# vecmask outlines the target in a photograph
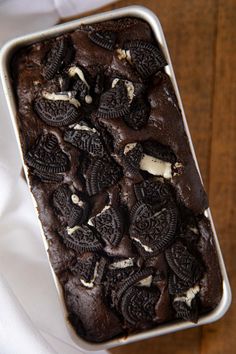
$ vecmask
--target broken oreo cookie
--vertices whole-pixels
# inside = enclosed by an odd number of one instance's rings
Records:
[[[167,63],[163,55],[158,47],[149,42],[138,40],[132,40],[134,41],[129,41],[125,43],[125,50],[130,52],[131,62],[135,67],[137,71],[143,79],[146,79],[167,65]]]
[[[34,108],[39,117],[47,124],[51,126],[63,126],[68,125],[74,123],[79,119],[80,113],[77,107],[67,101],[61,100],[54,100],[56,101],[50,100],[42,97],[35,100],[34,104]]]
[[[134,286],[127,289],[122,298],[120,306],[122,314],[126,320],[131,324],[135,326],[139,326],[144,323],[144,324],[148,322],[152,322],[155,317],[155,306],[160,297],[160,293],[158,289]]]
[[[173,307],[176,313],[176,318],[181,319],[185,319],[183,320],[190,321],[196,323],[197,323],[198,317],[198,306],[197,299],[195,298],[191,301],[191,305],[189,306],[186,302],[182,301],[174,300],[173,305]]]
[[[73,227],[84,222],[87,216],[88,210],[88,205],[85,201],[80,198],[81,193],[76,194],[71,191],[69,185],[65,184],[61,184],[53,193],[52,199],[54,207],[58,210],[63,217],[66,223],[69,227]]]
[[[90,128],[86,125],[78,124],[74,129],[70,129],[65,132],[64,139],[65,141],[70,143],[74,146],[89,154],[94,157],[103,157],[105,154],[105,150],[102,142],[97,132],[94,128]]]
[[[171,247],[165,251],[166,259],[169,265],[172,270],[182,281],[190,283],[193,285],[202,277],[203,272],[203,268],[197,258],[190,253],[185,245],[178,239]]]
[[[130,235],[137,245],[138,249],[144,257],[148,255],[154,255],[161,252],[167,248],[171,242],[173,242],[177,224],[177,211],[174,205],[166,206],[162,209],[157,211],[150,205],[142,202],[138,202],[133,208],[131,212],[131,216]]]
[[[171,199],[171,194],[169,185],[166,183],[153,179],[149,179],[151,180],[145,180],[139,184],[135,184],[134,187],[135,194],[137,199],[142,201],[148,204],[152,204],[153,205],[158,203],[162,203],[166,201],[170,201]]]
[[[54,134],[49,133],[43,134],[39,137],[35,143],[29,150],[25,155],[25,159],[27,164],[34,169],[34,173],[40,177],[42,174],[42,178],[45,178],[46,175],[49,180],[51,175],[53,179],[58,180],[55,177],[56,174],[64,172],[68,170],[69,166],[69,161],[68,157],[61,149],[58,143],[57,137]]]
[[[75,250],[76,251],[81,252],[85,252],[89,251],[92,252],[100,250],[104,247],[103,246],[99,239],[97,237],[93,230],[87,226],[86,225],[82,225],[80,226],[76,226],[73,228],[67,228],[67,231],[62,235],[63,237],[64,242],[66,246]]]
[[[124,170],[124,174],[130,176],[137,176],[141,178],[141,176],[139,172],[140,166],[140,162],[143,154],[143,150],[141,144],[139,143],[130,143],[125,146],[123,153],[121,155],[121,162],[123,166]]]
[[[140,97],[135,97],[131,103],[130,110],[130,114],[124,115],[123,119],[124,119],[125,123],[131,128],[135,130],[139,130],[144,127],[147,123],[150,115],[150,106],[147,101],[144,98]]]
[[[175,273],[172,273],[169,275],[168,288],[170,295],[181,294],[187,291],[190,287],[194,285],[193,282],[189,281],[184,281],[178,277]]]
[[[114,208],[110,206],[104,208],[101,212],[92,218],[90,220],[91,224],[95,227],[97,231],[101,236],[103,238],[108,241],[108,242],[114,246],[117,246],[122,238],[124,225],[123,224],[123,218],[119,210]]]
[[[111,51],[114,49],[116,41],[116,33],[111,31],[105,30],[102,30],[98,31],[93,31],[88,34],[89,39],[94,43],[101,47]]]
[[[98,257],[95,253],[89,252],[87,252],[77,257],[77,260],[74,266],[72,267],[71,268],[72,272],[78,276],[83,279],[87,282],[89,282],[92,278],[94,274],[94,270],[98,261],[99,258]]]
[[[172,150],[167,146],[161,144],[155,141],[148,140],[141,143],[145,154],[155,157],[163,161],[169,162],[173,164],[177,161],[176,157]]]
[[[126,87],[123,81],[119,80],[114,87],[113,87],[108,91],[105,92],[101,95],[100,100],[99,107],[96,113],[98,117],[105,118],[119,118],[124,116],[129,113],[129,103],[127,91]]]
[[[54,46],[47,54],[46,61],[44,69],[44,75],[47,80],[51,80],[56,74],[62,66],[70,64],[68,63],[73,59],[74,50],[73,46],[69,41],[69,39],[66,39],[62,38],[64,39],[57,40]]]
[[[94,195],[111,186],[115,184],[120,179],[121,175],[121,171],[119,167],[115,162],[107,160],[99,159],[94,159],[89,166],[86,172],[86,185],[87,191],[90,196]]]

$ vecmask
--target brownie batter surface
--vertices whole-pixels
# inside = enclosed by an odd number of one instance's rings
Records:
[[[210,311],[216,307],[222,297],[222,280],[210,224],[204,213],[208,206],[207,198],[191,153],[180,110],[170,78],[165,72],[167,63],[148,24],[138,19],[125,18],[92,25],[82,25],[75,31],[50,40],[34,44],[17,52],[12,61],[12,79],[16,94],[18,109],[17,117],[25,163],[29,170],[28,174],[31,190],[36,200],[40,220],[49,246],[48,250],[52,266],[62,286],[69,319],[78,335],[91,342],[99,342],[153,328],[161,323],[185,320],[197,322],[200,315]]]

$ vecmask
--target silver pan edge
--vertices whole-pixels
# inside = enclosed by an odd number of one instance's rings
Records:
[[[15,51],[30,44],[48,39],[76,29],[80,24],[90,24],[124,17],[128,16],[142,19],[148,23],[152,29],[155,37],[160,45],[169,64],[166,68],[166,71],[169,75],[172,81],[181,111],[186,132],[193,157],[201,179],[202,180],[192,141],[183,107],[172,64],[160,21],[154,13],[145,7],[139,6],[130,6],[107,12],[94,15],[55,26],[53,28],[16,38],[7,42],[0,51],[0,72],[3,88],[19,148],[23,166],[28,184],[30,185],[28,178],[28,169],[24,162],[16,116],[16,102],[13,89],[11,84],[10,65],[11,58]],[[177,321],[170,324],[166,324],[160,325],[156,328],[148,330],[144,332],[110,340],[99,344],[95,344],[84,340],[77,335],[67,319],[67,313],[64,302],[62,289],[48,258],[49,263],[58,293],[62,310],[64,314],[65,322],[69,334],[75,345],[79,348],[90,351],[106,349],[174,332],[214,322],[221,318],[227,311],[231,303],[232,296],[229,282],[218,239],[215,229],[210,210],[209,208],[204,212],[211,224],[213,234],[223,280],[223,293],[222,298],[217,307],[208,314],[200,316],[198,323],[196,324],[186,321],[181,322]],[[48,257],[48,243],[43,232],[41,224],[39,220],[39,224],[46,252]],[[33,202],[37,216],[36,202],[31,192]]]

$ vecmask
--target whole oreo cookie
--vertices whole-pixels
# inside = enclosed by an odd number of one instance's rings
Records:
[[[87,216],[88,212],[88,206],[87,202],[81,198],[81,193],[76,194],[72,192],[67,184],[61,184],[53,193],[52,200],[54,206],[60,213],[63,217],[66,223],[69,227],[73,227],[84,222]]]
[[[143,79],[146,79],[152,75],[153,75],[167,64],[165,59],[159,48],[152,44],[152,43],[139,40],[132,40],[134,41],[129,41],[125,43],[125,50],[130,52],[131,61],[134,66]]]
[[[195,284],[202,277],[203,273],[203,269],[202,265],[195,256],[190,253],[185,245],[178,239],[169,249],[167,249],[165,253],[167,262],[174,273],[183,281],[188,283]]]
[[[105,92],[101,95],[100,100],[99,106],[97,112],[97,116],[103,118],[119,118],[124,116],[129,113],[129,103],[128,99],[127,90],[123,81],[119,80],[115,86],[110,89],[110,90]]]
[[[111,51],[114,49],[116,41],[116,33],[111,31],[105,30],[100,30],[98,31],[94,31],[90,32],[88,36],[91,41],[101,47]]]
[[[118,245],[122,237],[123,233],[124,223],[122,215],[119,210],[110,206],[106,208],[104,208],[101,212],[91,219],[91,221],[92,225],[96,228],[97,232],[101,235],[102,238],[106,240],[114,246]]]
[[[139,130],[144,127],[147,123],[150,115],[150,106],[147,101],[144,98],[140,97],[135,97],[132,102],[130,108],[130,114],[124,115],[123,119],[124,119],[125,123],[131,128],[135,130]]]
[[[154,205],[155,204],[160,203],[171,200],[171,193],[168,184],[157,180],[152,179],[150,180],[145,180],[139,184],[135,184],[134,187],[135,194],[137,199],[142,201],[148,204]]]
[[[67,101],[61,100],[52,101],[42,97],[35,100],[34,103],[34,109],[40,118],[47,124],[51,126],[63,126],[68,125],[74,123],[79,119],[80,113],[78,109],[74,105]]]
[[[68,230],[62,235],[63,237],[64,242],[66,246],[75,250],[75,251],[82,252],[86,252],[88,251],[93,252],[101,250],[103,247],[102,243],[100,241],[97,237],[95,233],[92,229],[85,225],[81,225],[83,226],[77,226],[73,228],[75,229],[70,230],[66,229]]]
[[[67,171],[69,167],[69,160],[67,156],[61,149],[58,143],[57,137],[54,134],[48,133],[47,134],[43,134],[39,137],[35,143],[29,150],[26,154],[25,158],[27,165],[33,168],[35,173],[40,177],[42,175],[43,178],[50,178],[50,176],[57,181],[56,174]]]
[[[68,38],[67,39],[63,38],[64,39],[57,40],[51,50],[47,53],[45,66],[43,71],[44,75],[47,80],[51,80],[56,74],[63,66],[68,65],[73,58],[74,53],[74,49],[72,44]]]
[[[155,306],[160,296],[160,292],[156,287],[155,289],[151,288],[133,286],[126,290],[122,298],[120,308],[121,306],[121,312],[127,322],[137,327],[148,322],[152,322],[155,317]]]
[[[131,238],[135,241],[138,247],[138,250],[141,250],[144,256],[157,254],[165,250],[170,244],[174,239],[177,223],[177,211],[174,205],[166,206],[162,209],[158,211],[154,210],[151,205],[142,202],[138,202],[133,208],[131,212],[131,217],[130,234]]]
[[[86,173],[86,185],[87,191],[90,196],[94,195],[111,186],[115,184],[120,179],[121,175],[121,171],[119,167],[115,162],[107,160],[99,159],[94,159],[89,166]]]
[[[175,155],[171,149],[167,146],[161,144],[155,141],[148,141],[150,140],[142,142],[142,145],[144,152],[145,153],[149,155],[157,158],[161,160],[169,162],[174,164],[176,161],[177,160]]]
[[[85,126],[81,126],[81,129],[70,129],[65,132],[64,139],[65,141],[70,143],[74,146],[85,152],[89,153],[91,156],[96,157],[103,157],[105,154],[105,150],[102,142],[98,134],[95,129],[90,129]]]

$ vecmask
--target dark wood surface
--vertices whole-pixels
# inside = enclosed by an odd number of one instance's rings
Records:
[[[161,21],[170,52],[191,133],[205,186],[209,196],[210,204],[229,276],[233,293],[233,302],[228,312],[221,320],[216,323],[124,346],[111,350],[112,354],[226,354],[236,354],[236,306],[234,298],[234,288],[236,291],[236,96],[236,76],[235,72],[236,58],[236,0],[123,0],[102,9],[107,10],[135,4],[144,5],[156,13]]]

